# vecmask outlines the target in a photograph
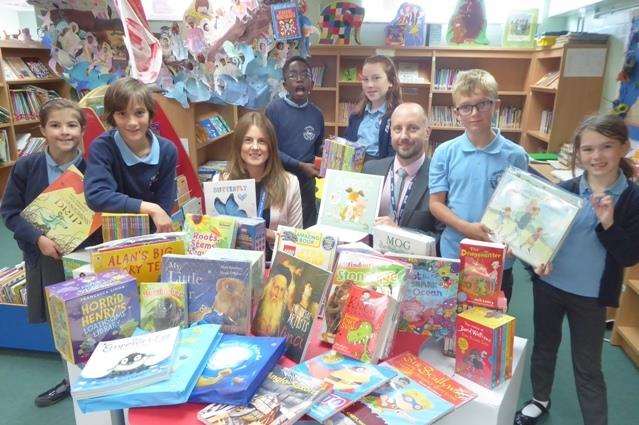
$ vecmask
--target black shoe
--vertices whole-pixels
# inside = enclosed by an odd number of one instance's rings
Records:
[[[67,380],[65,378],[64,380],[52,388],[45,392],[39,395],[35,399],[35,405],[38,407],[45,407],[50,406],[64,399],[70,395],[70,386]]]
[[[532,399],[527,401],[524,405],[520,410],[516,412],[514,420],[514,425],[535,425],[541,420],[545,419],[549,412],[551,406],[550,399],[546,408],[540,403]],[[533,404],[540,409],[542,413],[536,417],[531,417],[523,414],[522,410],[530,404]]]

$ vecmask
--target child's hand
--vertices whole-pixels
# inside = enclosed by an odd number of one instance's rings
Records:
[[[606,230],[611,227],[614,222],[614,203],[613,199],[610,195],[600,194],[593,194],[590,200],[596,215],[600,222],[602,226]]]
[[[47,237],[41,234],[37,241],[37,245],[43,255],[48,256],[57,260],[61,259],[61,251],[57,244],[53,241]]]
[[[534,268],[534,272],[539,276],[546,276],[552,273],[552,265],[553,264],[549,263],[547,264],[543,264]]]
[[[318,169],[314,166],[315,165],[310,163],[300,162],[299,165],[300,170],[308,177],[314,178],[319,176],[319,169]]]
[[[386,225],[394,227],[398,227],[398,225],[391,217],[387,216],[381,216],[375,218],[374,223],[376,225]]]
[[[490,242],[491,240],[490,229],[485,225],[481,223],[468,223],[463,229],[463,234],[468,238],[480,241]]]
[[[140,213],[144,213],[149,215],[153,222],[156,228],[156,232],[160,233],[165,232],[171,232],[173,228],[172,227],[172,222],[170,218],[164,210],[159,205],[149,202],[143,201],[140,208]]]

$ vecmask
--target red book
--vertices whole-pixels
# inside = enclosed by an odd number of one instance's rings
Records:
[[[483,242],[465,238],[460,242],[461,277],[459,287],[460,294],[459,301],[463,303],[491,308],[498,308],[498,299],[500,294],[505,257],[505,247],[502,243]]]

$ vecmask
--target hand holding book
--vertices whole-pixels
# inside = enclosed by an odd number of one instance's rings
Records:
[[[37,241],[37,245],[39,249],[43,255],[51,257],[57,260],[61,260],[61,251],[57,244],[53,241],[47,237],[41,234]]]
[[[594,211],[602,226],[606,230],[611,227],[614,222],[614,202],[613,198],[609,195],[603,194],[593,194],[591,197],[591,203],[593,207]]]

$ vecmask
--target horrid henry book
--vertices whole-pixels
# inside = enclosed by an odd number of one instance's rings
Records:
[[[461,241],[460,246],[461,276],[459,289],[462,294],[459,300],[468,304],[493,308],[498,308],[497,301],[500,294],[505,256],[505,247],[502,243],[483,242],[466,238]]]

